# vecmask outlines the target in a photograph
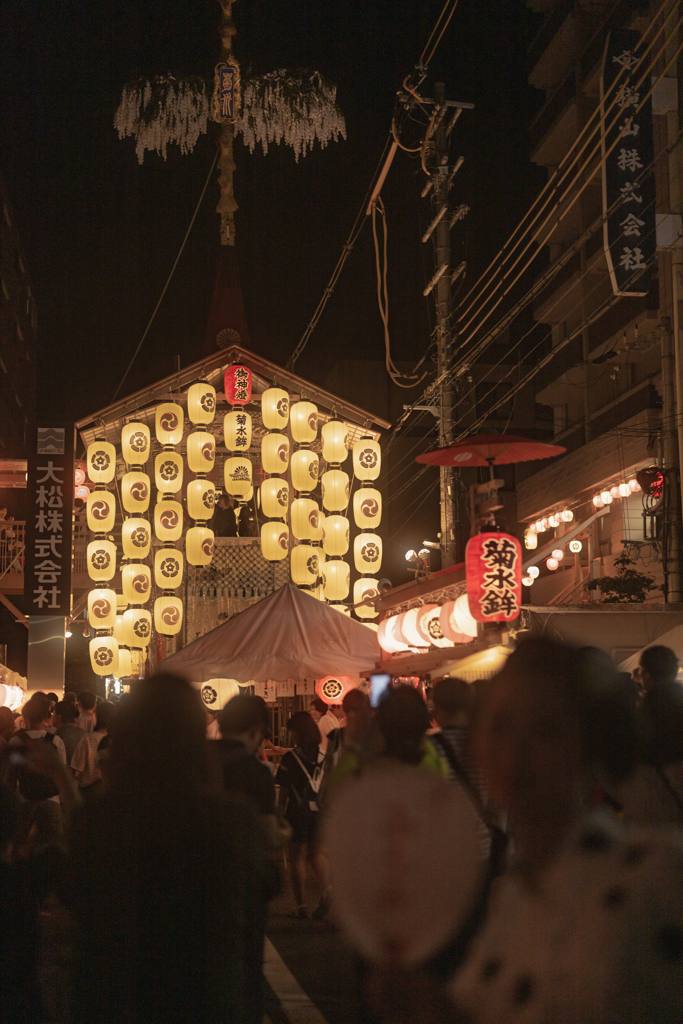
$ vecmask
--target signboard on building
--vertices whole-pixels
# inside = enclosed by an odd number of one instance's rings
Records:
[[[610,33],[606,41],[601,79],[601,111],[603,118],[601,142],[604,228],[604,249],[614,295],[643,296],[649,292],[651,271],[656,257],[656,231],[652,104],[651,97],[645,98],[650,88],[649,75],[639,82],[643,72],[637,65],[642,49],[640,32],[628,30],[618,30]]]
[[[221,62],[215,66],[214,93],[213,97],[214,111],[214,120],[220,123],[235,123],[239,112],[241,95],[240,84],[240,72],[238,62],[231,56],[227,62]]]
[[[26,540],[25,559],[25,598],[28,616],[68,616],[71,611],[71,579],[74,483],[74,424],[63,424],[58,426],[38,426],[34,444],[30,447],[28,459]]]
[[[508,533],[486,532],[471,537],[466,550],[466,577],[468,602],[471,615],[477,622],[502,622],[513,621],[519,616],[522,602],[522,550],[519,541]]]

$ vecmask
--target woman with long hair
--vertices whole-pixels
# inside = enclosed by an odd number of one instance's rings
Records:
[[[101,797],[85,807],[75,821],[71,836],[70,895],[79,927],[76,978],[76,1020],[81,1024],[225,1024],[254,1024],[261,1021],[262,928],[267,900],[267,858],[252,809],[226,797],[209,795],[206,786],[206,724],[198,692],[186,682],[165,674],[139,683],[129,698],[122,701],[112,732],[107,786]]]

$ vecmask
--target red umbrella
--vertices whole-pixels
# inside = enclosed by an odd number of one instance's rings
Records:
[[[527,439],[511,435],[486,435],[477,435],[440,449],[418,456],[416,460],[419,463],[460,467],[471,467],[489,466],[493,478],[493,466],[548,458],[562,454],[566,451],[565,447]]]

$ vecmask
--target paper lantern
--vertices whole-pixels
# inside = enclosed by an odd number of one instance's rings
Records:
[[[436,604],[428,604],[421,607],[418,611],[416,619],[416,624],[418,631],[423,637],[425,642],[429,645],[442,648],[453,646],[453,641],[444,634],[441,628],[440,621],[440,607]]]
[[[132,673],[132,664],[131,653],[128,648],[119,646],[118,655],[118,669],[116,674],[119,679],[130,677]]]
[[[381,450],[378,442],[368,437],[357,441],[353,447],[353,467],[356,478],[362,481],[370,481],[378,478],[381,467]]]
[[[242,409],[230,411],[224,418],[224,438],[226,447],[230,450],[244,453],[250,448],[252,441],[252,417]]]
[[[261,549],[264,558],[269,561],[280,561],[287,557],[289,550],[289,531],[287,526],[280,522],[270,522],[262,525],[261,530]]]
[[[288,438],[284,435],[279,433],[266,433],[263,438],[261,444],[261,459],[264,472],[271,474],[281,474],[286,472],[289,464],[289,453],[290,447]]]
[[[345,561],[338,559],[332,559],[325,562],[322,573],[324,590],[325,596],[328,601],[341,601],[345,600],[349,592],[350,572],[350,567]]]
[[[527,569],[527,574],[533,578],[538,578],[540,571],[539,567],[536,565],[532,565]]]
[[[214,546],[214,533],[210,528],[196,526],[191,528],[187,531],[186,538],[185,551],[188,563],[193,565],[204,566],[209,565],[212,561]]]
[[[90,493],[91,493],[89,487],[85,485],[75,487],[74,492],[74,497],[83,501],[86,501]]]
[[[212,481],[205,479],[195,479],[188,484],[186,496],[188,513],[191,518],[201,522],[209,520],[213,517],[216,503],[215,486]]]
[[[261,415],[264,427],[269,430],[284,430],[289,422],[289,394],[281,388],[273,387],[262,392]]]
[[[344,698],[350,691],[357,688],[359,682],[359,678],[337,675],[329,675],[315,681],[315,694],[328,705],[341,705]]]
[[[291,523],[293,535],[299,540],[315,540],[320,527],[320,515],[318,503],[309,498],[298,498],[291,504]]]
[[[477,636],[478,632],[477,622],[470,612],[468,594],[463,594],[455,600],[453,617],[456,627],[464,634],[473,638]]]
[[[124,643],[123,622],[123,613],[115,615],[116,616],[113,628],[113,635],[114,637],[120,645]]]
[[[86,554],[87,571],[90,578],[97,582],[107,582],[114,577],[116,570],[116,549],[115,544],[107,540],[96,540],[88,543]]]
[[[208,424],[212,422],[215,416],[216,408],[216,393],[215,388],[206,382],[200,382],[190,386],[187,393],[187,400],[188,418],[195,424]]]
[[[524,542],[526,550],[535,550],[538,545],[538,538],[537,534],[529,529],[527,529],[524,534]]]
[[[224,377],[224,387],[226,400],[232,405],[245,405],[251,400],[252,390],[252,374],[250,369],[242,365],[234,365],[226,369]]]
[[[300,401],[291,406],[290,415],[290,426],[293,439],[298,444],[309,444],[317,438],[318,416],[317,407],[312,403],[304,401]]]
[[[429,643],[417,628],[417,618],[420,608],[414,608],[398,615],[397,619],[396,628],[397,634],[400,640],[410,647],[422,648]]]
[[[382,497],[379,490],[369,487],[361,487],[354,493],[353,502],[354,521],[357,527],[366,530],[376,530],[381,523],[382,511]]]
[[[474,619],[481,622],[513,621],[519,616],[522,599],[521,581],[522,569],[522,548],[516,537],[505,533],[482,532],[469,539],[466,551],[466,567],[467,593],[470,611]]]
[[[405,652],[411,649],[400,637],[399,626],[399,616],[394,615],[383,620],[379,623],[378,630],[378,639],[380,646],[384,652],[389,654]]]
[[[211,472],[214,467],[215,459],[215,438],[206,431],[195,431],[187,436],[187,458],[188,466],[191,472],[205,474]]]
[[[354,562],[357,571],[365,574],[378,572],[381,567],[382,561],[382,540],[377,534],[363,533],[356,536],[354,543]]]
[[[224,481],[226,490],[231,496],[246,499],[252,486],[252,464],[249,459],[236,457],[233,457],[226,460],[224,467]]]
[[[317,585],[320,572],[319,561],[319,549],[310,544],[303,543],[291,549],[290,569],[293,582],[300,586],[313,586]]]
[[[183,509],[179,502],[166,500],[157,503],[154,513],[154,529],[156,537],[163,542],[174,542],[181,537],[183,529]]]
[[[163,403],[156,407],[155,420],[155,431],[158,442],[163,446],[175,446],[181,442],[184,429],[184,414],[183,409],[178,403]]]
[[[474,625],[474,631],[471,635],[461,631],[460,626],[460,620],[455,613],[456,601],[447,601],[441,606],[439,620],[443,635],[455,644],[471,642],[476,634],[476,623],[469,617]]]
[[[354,610],[357,617],[363,619],[372,619],[377,618],[378,614],[373,604],[365,605],[361,604],[365,598],[375,598],[379,597],[378,580],[366,577],[358,580],[354,583],[353,598],[355,607]]]
[[[347,424],[337,420],[333,420],[324,424],[321,431],[323,459],[328,463],[337,464],[344,462],[348,455],[348,440],[349,434]]]
[[[317,454],[305,449],[294,452],[291,458],[291,479],[294,489],[302,493],[310,493],[317,487],[319,474],[319,460]]]
[[[349,501],[350,484],[348,474],[341,470],[329,470],[323,474],[321,482],[322,494],[322,502],[325,509],[329,511],[341,511],[346,509]]]
[[[143,466],[147,461],[151,451],[151,436],[149,427],[145,423],[133,422],[125,425],[121,432],[121,447],[124,460],[127,465]]]
[[[138,471],[132,471],[124,474],[121,483],[121,498],[123,506],[126,512],[133,514],[147,511],[150,503],[151,485],[149,476],[145,473]]]
[[[158,491],[168,494],[175,494],[182,488],[183,478],[183,460],[179,454],[169,451],[163,451],[155,458],[155,480]]]
[[[118,643],[112,636],[103,636],[91,639],[89,647],[91,666],[94,673],[99,676],[113,676],[117,674],[118,668]]]
[[[582,543],[579,539],[575,539],[569,542],[569,548],[572,553],[577,554],[581,552],[582,548]]]
[[[152,633],[152,619],[149,611],[141,608],[132,608],[125,611],[122,618],[124,643],[127,647],[138,648],[144,648],[150,644]]]
[[[554,571],[559,567],[559,561],[553,557],[549,557],[546,561],[546,566],[549,570]]]
[[[103,440],[96,440],[87,447],[87,470],[89,479],[94,483],[100,483],[105,484],[110,482],[114,479],[116,470],[116,452],[113,444]]]
[[[131,559],[145,559],[149,553],[151,542],[151,532],[149,523],[143,518],[129,518],[123,522],[121,531],[123,552],[125,557]]]
[[[116,592],[108,588],[95,588],[88,593],[88,620],[91,626],[96,629],[109,629],[114,627],[116,616]]]
[[[157,633],[168,636],[176,635],[182,627],[183,613],[182,600],[171,596],[165,595],[155,600],[154,609],[154,623]]]
[[[350,527],[349,520],[344,516],[335,514],[327,516],[325,522],[323,530],[323,548],[326,554],[330,556],[342,556],[347,553],[349,546]]]
[[[117,615],[120,614],[127,608],[128,602],[124,597],[123,594],[117,594]]]
[[[156,586],[164,590],[172,590],[177,588],[182,582],[184,559],[182,552],[174,548],[165,547],[155,552],[154,569],[154,575]]]
[[[261,508],[264,515],[269,518],[286,518],[289,505],[289,485],[286,480],[278,477],[271,477],[263,481],[260,487]]]
[[[131,563],[123,567],[121,575],[123,596],[128,604],[139,605],[146,603],[151,593],[151,572],[149,566],[139,563]]]
[[[213,678],[201,684],[200,692],[203,704],[210,710],[215,711],[219,711],[235,696],[240,695],[240,686],[236,680],[229,679]]]
[[[86,504],[87,523],[89,530],[95,533],[110,533],[114,529],[116,513],[116,502],[114,494],[103,490],[97,490],[89,493]]]

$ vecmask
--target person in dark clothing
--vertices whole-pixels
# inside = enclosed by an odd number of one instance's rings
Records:
[[[643,651],[636,677],[644,692],[636,713],[637,730],[641,757],[648,763],[662,765],[683,761],[683,688],[677,681],[679,663],[675,652],[665,646],[654,646]]]
[[[78,714],[77,706],[66,699],[57,703],[54,713],[53,723],[56,729],[56,734],[65,745],[67,766],[71,764],[71,759],[80,740],[86,735],[85,731],[75,724]]]
[[[216,537],[233,537],[237,536],[237,521],[232,500],[227,493],[222,493],[219,497],[213,517],[211,521],[211,527]]]

